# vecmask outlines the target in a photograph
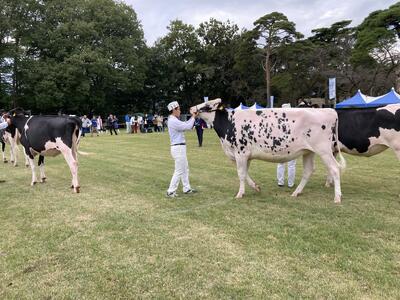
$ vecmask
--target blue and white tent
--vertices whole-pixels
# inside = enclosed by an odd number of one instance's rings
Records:
[[[359,89],[356,94],[352,97],[341,102],[337,104],[336,103],[336,108],[361,108],[372,107],[368,105],[373,102],[373,101],[377,99],[377,97],[373,97],[363,94]]]
[[[249,109],[256,110],[263,109],[265,108],[260,105],[256,103],[254,103]]]
[[[246,106],[241,103],[240,104],[239,106],[234,109],[237,110],[245,110],[249,108],[249,107]]]
[[[400,95],[392,88],[390,92],[386,94],[376,98],[374,101],[370,102],[368,107],[377,107],[384,106],[390,104],[400,104]]]

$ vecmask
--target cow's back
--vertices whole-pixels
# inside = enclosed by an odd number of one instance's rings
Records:
[[[80,124],[76,118],[64,116],[32,116],[26,123],[24,130],[24,135],[30,146],[34,151],[39,152],[44,151],[46,143],[51,142],[55,143],[57,139],[61,139],[61,140],[67,147],[71,148],[74,140],[72,136],[76,135]]]
[[[332,109],[313,109],[295,108],[279,109],[266,109],[255,111],[247,110],[231,112],[229,118],[236,131],[235,147],[233,147],[232,142],[224,141],[225,145],[224,149],[229,149],[236,151],[235,155],[246,155],[250,158],[255,158],[277,162],[290,160],[309,151],[315,152],[320,145],[332,144],[332,136],[335,131],[337,118],[336,112]]]

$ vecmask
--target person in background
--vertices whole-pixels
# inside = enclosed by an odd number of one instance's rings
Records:
[[[126,132],[127,134],[131,133],[131,121],[130,123],[131,118],[129,114],[126,114],[125,116]]]
[[[116,135],[120,132],[119,129],[118,119],[115,114],[114,116],[113,114],[112,125],[114,129],[114,131]]]
[[[93,117],[91,121],[91,137],[93,137],[93,134],[96,133],[98,137],[99,135],[98,126],[97,122],[97,118],[93,115]]]
[[[206,124],[204,120],[198,117],[196,117],[194,125],[195,127],[198,139],[199,147],[202,147],[203,137],[203,131],[205,127],[206,129]]]
[[[137,117],[133,115],[130,120],[131,127],[131,131],[132,135],[133,133],[137,133],[138,132],[138,128]]]
[[[156,119],[156,124],[158,131],[158,132],[162,132],[163,130],[163,117],[159,115],[158,115]]]
[[[103,127],[103,122],[101,117],[100,114],[97,118],[97,130],[99,133],[103,133],[104,128]]]
[[[286,163],[278,163],[277,168],[277,177],[278,185],[279,187],[283,187],[285,183],[285,173],[286,165],[287,163],[288,175],[288,180],[287,178],[288,183],[288,187],[291,188],[294,186],[296,170],[296,159],[289,161]],[[289,108],[291,107],[290,103],[282,104],[282,108]]]
[[[111,135],[113,135],[113,130],[116,136],[117,134],[117,133],[114,127],[113,120],[114,119],[112,114],[111,113],[107,119],[106,124],[106,125],[109,130]]]
[[[181,113],[179,104],[176,100],[169,103],[167,107],[170,114],[168,120],[168,124],[171,148],[171,155],[175,162],[175,169],[166,195],[173,198],[178,196],[176,192],[180,181],[182,181],[184,194],[196,193],[196,190],[192,189],[189,182],[189,169],[186,151],[186,143],[184,133],[184,131],[192,130],[197,113],[193,113],[190,119],[185,122],[179,120]]]
[[[137,118],[137,122],[139,127],[139,132],[142,133],[144,132],[144,129],[143,118],[140,114]]]
[[[90,119],[88,119],[86,115],[84,115],[81,120],[82,120],[82,135],[84,138],[85,134],[90,132],[90,128],[91,124],[92,124]]]
[[[1,120],[0,123],[0,130],[6,129],[11,123],[10,118],[9,120],[8,116],[4,115]],[[6,180],[0,179],[0,183],[4,183],[5,181]]]

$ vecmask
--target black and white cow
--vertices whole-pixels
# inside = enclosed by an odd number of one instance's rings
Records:
[[[46,179],[44,171],[44,156],[55,156],[61,153],[64,157],[70,169],[72,176],[72,187],[76,193],[80,193],[80,188],[78,178],[78,165],[77,150],[79,141],[81,134],[81,121],[78,117],[58,116],[25,116],[22,110],[17,109],[10,112],[11,119],[11,123],[10,127],[16,127],[21,134],[20,141],[28,158],[32,171],[32,180],[31,185],[34,185],[37,181],[35,169],[34,157],[39,154],[40,180],[43,183]]]
[[[393,150],[400,161],[400,104],[393,104],[378,108],[356,109],[343,109],[337,110],[339,121],[339,138],[341,151],[353,155],[368,157],[378,154],[389,148]],[[328,186],[332,184],[332,179],[329,175],[326,184]]]
[[[13,165],[15,168],[18,164],[18,150],[19,152],[18,144],[20,144],[20,134],[18,130],[13,126],[11,126],[1,131],[0,136],[1,134],[3,162],[7,162],[6,158],[5,157],[5,145],[8,144],[10,145],[10,161]],[[25,166],[28,167],[29,165],[28,157],[24,154],[25,160]]]
[[[335,187],[334,203],[339,203],[341,199],[340,176],[340,169],[345,167],[345,162],[338,148],[341,164],[337,162],[333,154],[334,149],[337,145],[337,115],[334,109],[277,108],[273,109],[230,111],[224,108],[220,98],[191,107],[191,113],[198,112],[200,117],[213,126],[219,138],[225,153],[231,160],[236,162],[240,185],[239,191],[235,197],[241,198],[245,191],[245,181],[258,192],[260,189],[247,173],[251,159],[259,159],[274,162],[286,162],[303,155],[303,175],[300,183],[291,196],[296,196],[300,194],[314,170],[314,155],[318,154],[326,166],[334,181]]]

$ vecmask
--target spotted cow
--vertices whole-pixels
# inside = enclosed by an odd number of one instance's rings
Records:
[[[240,185],[236,198],[242,198],[245,192],[245,180],[255,191],[260,191],[259,187],[250,177],[248,173],[249,164],[252,159],[258,159],[273,162],[286,162],[303,155],[303,175],[300,183],[291,196],[296,196],[300,194],[314,170],[314,155],[318,153],[333,179],[335,187],[335,194],[334,201],[338,204],[341,200],[340,175],[340,169],[345,167],[345,161],[340,153],[340,149],[337,149],[340,159],[340,165],[336,160],[333,154],[333,150],[337,145],[337,113],[332,109],[280,108],[276,109],[248,110],[235,111],[224,108],[220,98],[191,107],[191,113],[198,112],[200,117],[213,126],[219,138],[225,153],[231,160],[236,162]]]
[[[78,178],[78,165],[77,150],[79,141],[81,134],[81,121],[78,117],[58,116],[25,116],[22,110],[17,109],[10,112],[11,120],[10,128],[15,127],[21,134],[20,141],[28,158],[32,171],[32,178],[31,185],[37,184],[37,179],[35,170],[34,157],[39,154],[39,159],[38,164],[40,168],[40,181],[45,183],[46,177],[44,171],[44,156],[55,156],[61,153],[64,157],[70,169],[72,176],[72,187],[75,193],[79,193],[80,189]]]
[[[20,134],[18,130],[13,126],[10,126],[5,129],[0,131],[1,140],[2,146],[2,151],[3,161],[7,163],[7,159],[5,157],[5,145],[8,144],[10,145],[10,161],[13,165],[15,168],[18,164],[18,153],[19,151],[18,144],[20,144]],[[25,161],[25,166],[29,167],[29,163],[28,158],[24,153]]]
[[[378,108],[354,109],[343,109],[337,110],[339,122],[338,128],[340,149],[344,152],[353,155],[368,157],[378,154],[389,148],[393,150],[400,161],[400,104],[393,104]],[[328,178],[326,184],[328,186],[332,184],[332,179],[328,173]]]

